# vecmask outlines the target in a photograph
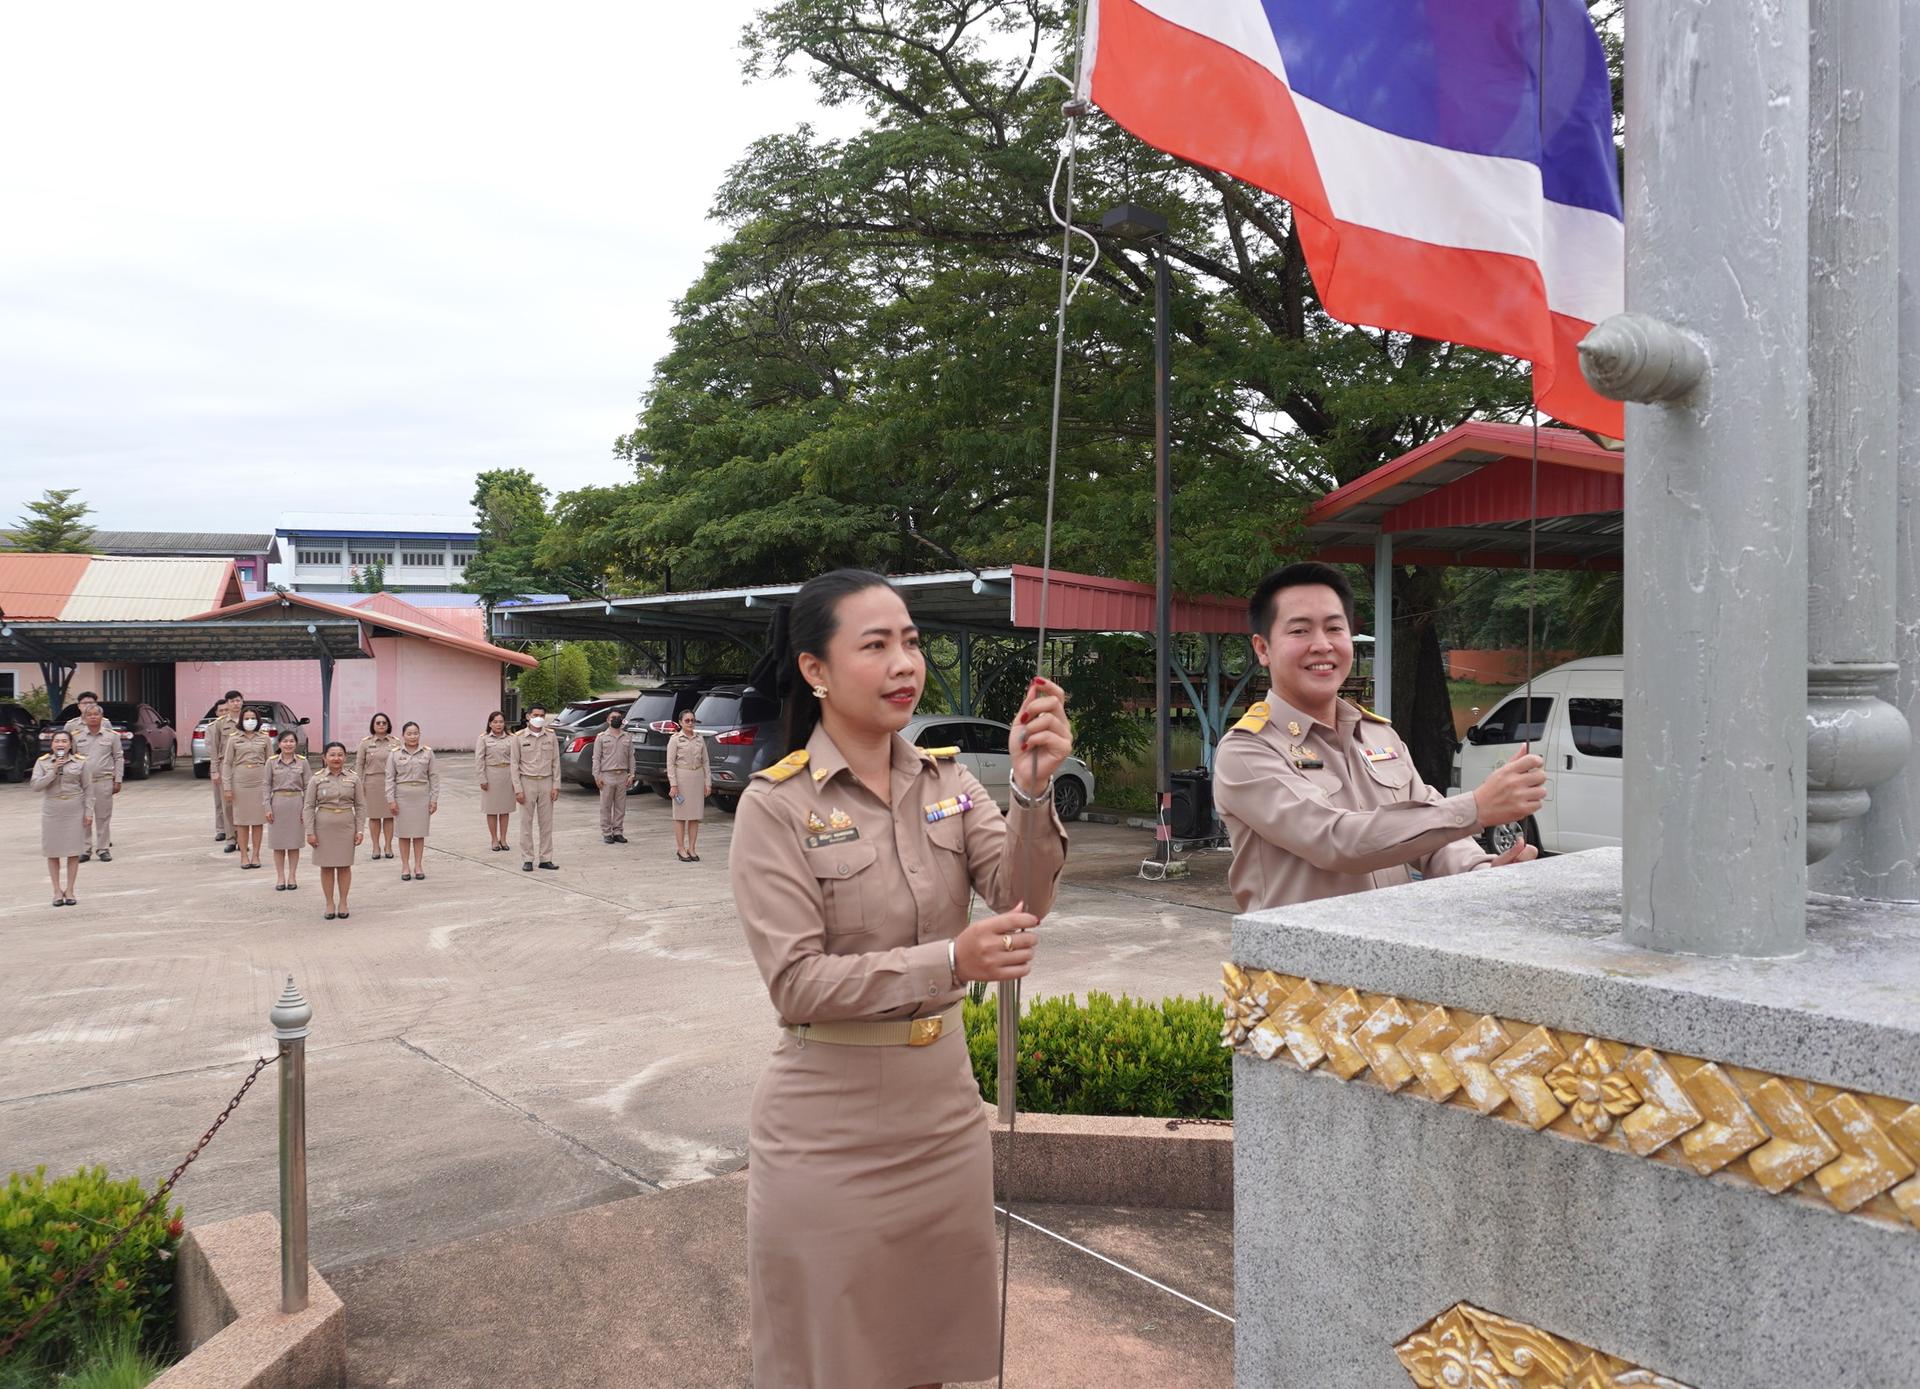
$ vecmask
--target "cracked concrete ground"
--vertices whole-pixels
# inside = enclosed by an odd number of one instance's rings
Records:
[[[315,1006],[309,1068],[313,1262],[325,1272],[349,1269],[740,1168],[750,1097],[775,1021],[741,937],[725,878],[731,820],[711,812],[698,866],[674,860],[665,801],[635,797],[625,847],[600,844],[592,795],[569,787],[556,809],[558,872],[521,873],[518,854],[490,854],[467,760],[451,756],[425,883],[400,883],[397,860],[358,866],[348,923],[323,923],[317,870],[304,866],[299,893],[274,893],[272,871],[243,873],[212,839],[208,784],[177,772],[126,785],[115,815],[115,862],[82,867],[76,908],[51,909],[38,847],[38,801],[25,786],[0,786],[0,842],[15,846],[0,883],[0,1171],[43,1163],[56,1172],[94,1161],[153,1181],[168,1172],[230,1097],[251,1059],[272,1049],[267,1012],[290,972]],[[1147,885],[1135,873],[1152,840],[1138,829],[1076,824],[1064,888],[1030,992],[1212,993],[1230,938],[1224,855],[1201,856],[1190,880]],[[178,1188],[190,1224],[275,1206],[275,1111],[270,1072]]]

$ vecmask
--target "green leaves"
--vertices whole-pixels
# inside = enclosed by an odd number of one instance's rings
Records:
[[[1038,1000],[1027,1006],[1018,1030],[1020,1108],[1034,1112],[1184,1118],[1230,1118],[1232,1114],[1231,1054],[1219,1045],[1223,1016],[1219,1003],[1210,999],[1170,998],[1156,1004],[1094,991],[1083,1007],[1072,995]],[[990,995],[964,1005],[970,1060],[985,1100],[997,1103],[997,997]]]
[[[18,519],[11,540],[12,549],[40,553],[86,553],[94,531],[83,520],[92,511],[88,503],[72,501],[78,492],[77,488],[47,489],[40,499],[26,504],[27,513]]]

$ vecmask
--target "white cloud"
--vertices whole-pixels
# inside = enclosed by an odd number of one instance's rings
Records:
[[[478,468],[525,465],[557,490],[624,476],[609,454],[668,339],[672,300],[690,284],[721,229],[705,218],[715,187],[753,138],[809,120],[844,130],[845,118],[818,110],[803,80],[742,86],[736,40],[754,7],[746,0],[640,3],[587,5],[351,4],[306,10],[238,4],[39,6],[14,11],[0,77],[0,180],[9,210],[0,222],[0,453],[12,486],[0,495],[0,525],[44,487],[79,485],[101,527],[267,529],[279,510],[357,505],[364,509],[463,512]]]

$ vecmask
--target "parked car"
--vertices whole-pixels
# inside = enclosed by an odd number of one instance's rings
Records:
[[[30,776],[33,765],[39,753],[38,733],[42,723],[23,706],[13,703],[0,703],[0,781],[23,780]]]
[[[288,706],[281,702],[247,700],[244,707],[260,716],[263,729],[276,739],[281,731],[293,730],[298,738],[296,753],[304,758],[309,752],[309,739],[305,728],[310,722],[309,718],[296,716]],[[204,779],[210,777],[211,768],[206,745],[207,730],[218,707],[217,703],[197,722],[192,735],[192,753],[194,776]]]
[[[777,760],[776,747],[780,738],[781,712],[778,700],[746,684],[727,684],[707,691],[695,706],[696,731],[709,740],[709,769],[714,792],[714,802],[724,811],[732,814],[753,773]]]
[[[916,746],[924,748],[958,747],[960,763],[970,769],[1003,810],[1010,802],[1009,777],[1012,765],[1008,752],[1009,725],[985,718],[938,715],[915,715],[902,732]],[[1095,778],[1089,765],[1077,757],[1068,757],[1055,774],[1054,795],[1056,808],[1063,822],[1078,819],[1094,796]]]
[[[630,701],[631,696],[623,694],[616,696],[601,697],[572,701],[551,718],[552,724],[556,730],[577,725],[612,708],[623,706]]]
[[[1525,686],[1514,689],[1468,730],[1453,767],[1453,794],[1474,789],[1526,744],[1545,760],[1547,798],[1536,818],[1484,830],[1480,842],[1491,852],[1504,852],[1521,832],[1544,852],[1559,853],[1619,845],[1622,841],[1623,659],[1619,655],[1577,660],[1545,672],[1533,681],[1530,708]]]
[[[595,790],[592,769],[594,744],[599,733],[605,730],[608,718],[614,713],[624,711],[628,704],[623,700],[588,712],[571,723],[558,725],[555,730],[559,745],[561,779]]]
[[[146,704],[120,701],[100,701],[103,718],[120,732],[124,757],[124,774],[127,780],[144,780],[153,770],[172,770],[176,760],[178,735],[170,721]],[[77,704],[64,706],[55,719],[39,727],[38,744],[40,752],[50,751],[52,732],[63,729],[81,713]]]
[[[723,685],[745,685],[745,677],[738,675],[681,675],[667,678],[656,688],[645,691],[634,700],[627,713],[627,725],[634,738],[635,760],[635,788],[649,787],[662,797],[669,795],[666,765],[667,739],[677,730],[679,717],[684,710],[695,708],[706,693]]]

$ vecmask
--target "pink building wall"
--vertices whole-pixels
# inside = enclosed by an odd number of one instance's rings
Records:
[[[424,741],[438,749],[470,749],[492,710],[499,707],[502,665],[498,660],[413,638],[375,637],[371,642],[374,658],[335,662],[332,695],[332,735],[353,749],[376,711],[388,713],[397,729],[409,719],[421,724]],[[281,701],[311,720],[308,730],[315,753],[322,746],[320,664],[316,661],[181,663],[176,667],[176,695],[184,722],[197,720],[229,688],[238,688],[249,698]]]

